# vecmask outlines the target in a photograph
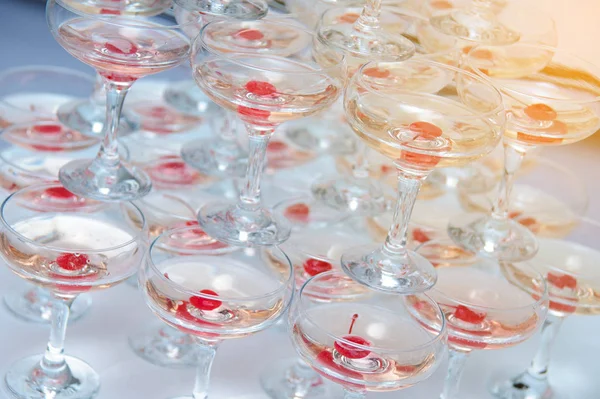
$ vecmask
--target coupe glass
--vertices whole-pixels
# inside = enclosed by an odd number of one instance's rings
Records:
[[[468,355],[474,350],[486,350],[501,349],[518,344],[530,338],[542,324],[546,316],[548,302],[545,279],[530,264],[522,263],[515,266],[455,252],[455,245],[450,239],[444,241],[431,241],[422,245],[417,251],[437,263],[438,282],[429,294],[440,306],[447,320],[448,340],[450,351],[449,367],[445,385],[441,399],[458,399],[460,379]],[[431,307],[418,298],[411,295],[406,300],[411,304],[410,309],[416,318],[426,323],[433,317],[437,317],[437,309]],[[529,292],[521,288],[524,279],[531,288]]]
[[[366,391],[395,391],[420,383],[432,375],[444,358],[446,347],[446,335],[445,322],[441,310],[430,298],[423,294],[414,295],[432,310],[432,317],[426,320],[413,318],[404,297],[373,292],[369,295],[348,298],[331,291],[332,280],[335,285],[344,280],[350,284],[351,280],[341,272],[331,271],[319,274],[307,281],[300,292],[299,297],[290,314],[290,325],[293,343],[298,353],[313,369],[324,377],[342,386],[345,391],[345,399],[355,399],[366,398]]]
[[[517,221],[509,218],[510,200],[514,179],[526,154],[535,147],[564,145],[580,141],[596,132],[600,126],[600,69],[593,65],[569,53],[547,46],[519,43],[511,46],[498,47],[484,46],[473,48],[465,58],[465,67],[492,84],[502,92],[507,111],[507,125],[504,133],[505,153],[504,172],[499,188],[499,193],[489,216],[474,214],[461,216],[451,221],[448,230],[451,237],[470,251],[486,256],[508,261],[525,260],[533,257],[538,249],[534,233]]]
[[[344,99],[347,119],[358,137],[371,147],[392,160],[398,172],[398,197],[392,223],[384,244],[378,247],[358,247],[346,252],[342,258],[342,267],[352,278],[376,290],[405,294],[426,291],[436,283],[435,271],[429,261],[413,251],[406,248],[408,223],[422,182],[435,167],[463,166],[491,152],[499,142],[504,122],[504,110],[500,93],[484,79],[464,70],[425,59],[415,59],[397,63],[381,62],[368,63],[357,72],[346,88]]]
[[[268,144],[277,126],[284,122],[305,117],[325,109],[335,102],[341,92],[345,71],[344,57],[335,51],[322,45],[311,32],[284,21],[263,20],[259,21],[216,21],[205,25],[195,42],[192,54],[192,62],[196,81],[200,87],[214,102],[232,112],[236,112],[246,127],[249,138],[249,158],[245,181],[242,186],[238,203],[234,205],[221,202],[204,206],[199,213],[199,222],[209,235],[219,240],[238,245],[273,245],[284,241],[289,237],[290,228],[285,220],[262,207],[260,196],[260,178],[264,169]],[[263,37],[260,44],[250,43],[243,37],[248,30]]]
[[[287,310],[294,292],[293,274],[289,260],[282,251],[274,247],[261,252],[254,248],[229,247],[213,250],[194,249],[189,246],[189,240],[194,238],[194,226],[165,232],[157,238],[152,245],[145,265],[139,275],[140,284],[148,306],[163,322],[193,337],[199,348],[198,369],[193,395],[184,398],[207,398],[210,372],[217,347],[224,340],[244,337],[261,331],[273,325]],[[278,267],[273,267],[264,257],[265,251],[279,259]]]
[[[69,192],[58,183],[34,185],[15,192],[5,200],[0,209],[1,228],[0,253],[10,269],[20,277],[50,291],[56,300],[52,307],[50,338],[44,355],[28,357],[12,364],[5,377],[6,385],[12,397],[26,399],[46,399],[50,397],[57,399],[89,399],[97,393],[100,385],[98,374],[86,363],[76,358],[64,355],[64,340],[71,306],[78,294],[111,287],[127,279],[138,270],[147,248],[147,233],[142,213],[133,204],[124,204],[142,220],[141,227],[133,226],[122,219],[121,206],[79,197]]]
[[[175,5],[188,10],[194,10],[210,17],[227,18],[234,18],[240,20],[256,20],[262,18],[267,15],[268,9],[268,4],[262,0],[174,0]]]
[[[184,27],[176,24],[166,16],[146,17],[135,17],[107,14],[87,14],[61,0],[48,0],[46,14],[49,27],[58,42],[73,56],[96,69],[103,79],[107,95],[107,108],[104,138],[97,157],[93,160],[80,160],[69,163],[62,168],[59,177],[64,186],[74,193],[95,199],[115,201],[136,199],[145,195],[150,191],[151,182],[146,173],[134,167],[130,168],[121,162],[117,155],[117,133],[121,109],[127,93],[132,84],[139,78],[175,67],[188,56],[190,48],[189,39],[181,32]]]
[[[555,394],[548,380],[551,350],[560,327],[567,316],[574,315],[600,315],[600,273],[597,268],[600,263],[600,248],[597,237],[600,232],[600,222],[589,219],[581,218],[574,229],[565,238],[539,237],[539,252],[530,262],[535,269],[545,277],[548,286],[549,306],[549,314],[543,326],[540,346],[530,366],[526,371],[511,379],[499,381],[490,388],[495,397],[505,399],[547,399],[561,396]],[[518,285],[529,293],[534,293],[535,288],[531,285],[530,272],[521,269],[519,264],[510,264]]]

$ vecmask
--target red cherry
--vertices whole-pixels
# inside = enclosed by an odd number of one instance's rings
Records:
[[[89,257],[84,254],[65,253],[58,256],[55,260],[56,264],[62,269],[69,271],[78,271],[83,269],[87,266],[89,262]]]
[[[401,160],[413,165],[425,168],[432,168],[436,166],[440,162],[441,158],[439,156],[435,156],[423,154],[418,153],[406,150],[402,150],[400,158]]]
[[[190,297],[189,301],[191,305],[201,310],[207,311],[211,311],[216,309],[223,305],[221,301],[214,299],[205,298],[205,297],[194,296]],[[215,291],[211,290],[201,290],[200,293],[212,296],[218,297],[218,295]]]
[[[101,9],[100,10],[100,14],[107,15],[119,15],[121,14],[120,10],[112,9],[107,9],[103,8]]]
[[[431,239],[427,233],[423,230],[419,228],[415,228],[414,230],[413,228],[412,234],[413,240],[418,242],[423,243],[430,241]]]
[[[276,87],[272,84],[268,82],[260,81],[250,81],[246,83],[245,88],[248,92],[258,96],[271,96],[277,92]]]
[[[486,313],[479,313],[472,310],[467,307],[462,305],[458,305],[454,312],[454,317],[458,319],[467,323],[475,324],[479,324],[484,321],[486,317]]]
[[[562,289],[568,288],[572,290],[576,289],[577,285],[577,279],[571,275],[565,274],[561,274],[549,272],[547,275],[546,279],[548,283],[557,288]]]
[[[133,76],[116,73],[105,71],[99,71],[99,74],[108,80],[113,82],[116,83],[129,83],[137,81],[137,77]]]
[[[343,342],[335,341],[334,348],[343,356],[350,359],[361,359],[367,357],[371,352],[368,350],[354,347],[353,345]],[[347,341],[360,345],[365,346],[371,346],[370,342],[360,336],[348,335],[343,337]]]
[[[62,187],[52,187],[52,188],[45,189],[44,194],[50,197],[57,199],[76,199],[77,197],[75,194],[67,190],[66,188]]]
[[[303,266],[306,273],[310,275],[310,276],[314,276],[321,273],[332,270],[332,265],[328,262],[313,258],[310,258],[305,261]]]
[[[239,115],[244,119],[249,119],[255,123],[262,121],[267,121],[271,114],[269,111],[261,110],[247,107],[243,106],[238,106],[237,110]]]
[[[62,132],[62,128],[60,125],[56,124],[41,124],[37,125],[33,125],[32,130],[36,133],[43,134],[47,134],[51,135],[58,134]]]
[[[528,106],[524,109],[524,113],[531,118],[535,120],[542,121],[552,121],[556,119],[557,115],[556,111],[548,105],[540,103],[536,103],[538,104],[533,104]]]
[[[355,13],[346,13],[341,16],[337,18],[338,22],[343,23],[354,23],[360,16],[359,14]]]
[[[370,77],[377,78],[386,78],[390,76],[390,71],[386,69],[380,69],[376,67],[371,67],[373,68],[368,68],[364,70],[363,69],[363,74]]]
[[[241,29],[234,34],[234,37],[252,41],[260,40],[264,38],[264,34],[259,30],[255,29]]]
[[[268,145],[267,146],[267,151],[270,152],[279,152],[284,150],[288,148],[287,144],[281,141],[270,141]]]
[[[165,278],[169,279],[168,273],[165,272],[164,275]]]
[[[104,44],[104,47],[110,52],[118,54],[129,55],[134,54],[139,50],[135,44],[124,38],[116,38],[111,41]]]
[[[305,222],[307,222],[310,211],[309,206],[303,203],[298,203],[288,206],[285,210],[284,215],[289,219]]]
[[[425,139],[431,139],[436,138],[442,135],[442,129],[435,125],[431,123],[423,121],[418,121],[410,124],[408,127],[412,132],[417,133],[417,138],[421,137]]]

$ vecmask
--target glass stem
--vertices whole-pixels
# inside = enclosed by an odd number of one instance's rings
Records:
[[[266,152],[269,141],[274,131],[273,129],[265,130],[261,129],[257,129],[251,125],[247,125],[248,136],[249,140],[248,163],[245,182],[241,189],[238,205],[238,207],[245,211],[253,212],[259,210],[261,201],[260,196],[260,184],[262,173],[264,169],[266,161]]]
[[[222,125],[220,131],[220,137],[224,140],[228,142],[234,142],[237,138],[237,122],[234,115],[230,112],[225,112]]]
[[[492,217],[497,220],[507,220],[509,211],[509,203],[514,181],[515,174],[519,169],[525,156],[524,151],[519,151],[509,144],[504,144],[504,166],[503,175],[500,183],[498,197],[492,209]]]
[[[468,352],[461,352],[450,349],[449,354],[448,370],[442,394],[440,399],[459,399],[460,380],[464,370],[465,363],[470,353]]]
[[[105,168],[114,168],[118,167],[120,160],[118,149],[118,130],[123,104],[128,91],[131,85],[115,84],[105,80],[106,98],[107,96],[106,109],[106,123],[104,129],[104,136],[96,161],[100,161]]]
[[[308,398],[310,394],[311,387],[315,384],[315,381],[321,378],[307,363],[300,358],[299,357],[292,367],[287,371],[286,376],[287,383],[293,391],[293,398],[297,399]]]
[[[354,157],[352,168],[352,174],[355,179],[368,179],[369,175],[367,155],[368,153],[368,148],[365,144],[361,142],[357,142],[357,146],[356,153]]]
[[[50,335],[46,350],[40,363],[40,367],[44,375],[53,379],[57,376],[67,372],[67,366],[64,355],[64,344],[67,326],[70,313],[70,309],[75,297],[67,298],[56,298],[52,306],[51,314]]]
[[[558,332],[564,320],[564,317],[560,317],[549,315],[548,316],[543,325],[541,332],[541,343],[531,364],[527,371],[528,374],[539,380],[546,380],[550,361],[551,351]]]
[[[393,222],[388,232],[383,248],[390,255],[403,256],[406,252],[406,248],[408,224],[410,220],[413,208],[416,201],[421,184],[421,180],[426,176],[407,175],[400,168],[398,171],[398,196],[393,217]]]
[[[344,399],[364,399],[366,398],[366,394],[363,392],[357,391],[353,391],[348,389],[344,389]]]
[[[193,393],[193,399],[204,399],[208,398],[210,375],[213,362],[215,357],[219,342],[206,341],[196,338],[196,342],[200,348],[200,352],[198,356],[198,360],[196,372],[196,378]]]
[[[354,24],[354,30],[360,33],[364,34],[377,29],[380,27],[380,17],[382,4],[382,0],[367,0],[363,8],[359,17]]]
[[[105,89],[103,79],[100,74],[96,73],[95,83],[94,88],[91,99],[93,103],[97,104],[99,106],[103,105],[105,103],[106,99]]]

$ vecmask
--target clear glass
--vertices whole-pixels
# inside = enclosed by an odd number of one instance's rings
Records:
[[[448,229],[450,236],[459,244],[471,251],[486,256],[508,261],[526,260],[535,256],[537,245],[534,234],[525,226],[509,217],[511,195],[516,175],[526,155],[536,147],[565,145],[582,140],[596,132],[600,126],[600,69],[578,57],[552,47],[531,44],[519,43],[511,46],[502,47],[480,46],[471,50],[465,59],[465,66],[497,87],[503,94],[507,111],[507,125],[504,134],[505,153],[504,172],[492,210],[491,215],[472,214],[452,220]]]
[[[274,206],[274,211],[284,216],[292,226],[292,229],[300,232],[306,229],[317,229],[337,225],[352,215],[346,212],[336,210],[308,195],[304,195],[284,200]]]
[[[430,292],[430,296],[441,308],[447,321],[448,337],[448,344],[450,348],[450,363],[445,386],[441,398],[446,399],[460,399],[459,388],[461,376],[467,356],[474,350],[496,350],[516,345],[525,341],[533,336],[545,320],[548,309],[548,300],[546,283],[543,276],[530,264],[524,263],[505,264],[492,260],[463,255],[455,250],[455,245],[451,240],[429,241],[418,248],[418,252],[437,264],[438,282]],[[417,298],[411,295],[407,299],[411,311],[417,319],[426,321],[435,314],[430,307]],[[525,282],[531,287],[530,291],[524,290],[521,286]]]
[[[241,20],[256,20],[262,18],[267,15],[268,9],[268,4],[262,0],[174,0],[175,5],[187,10],[200,12],[211,17],[230,18]]]
[[[282,217],[263,207],[261,203],[260,181],[264,169],[269,141],[277,126],[284,122],[305,117],[326,109],[334,103],[340,94],[345,74],[344,56],[321,45],[310,32],[288,22],[271,20],[241,22],[228,20],[211,22],[205,25],[195,42],[192,52],[192,64],[197,84],[214,102],[237,115],[246,126],[248,137],[248,166],[237,204],[219,203],[209,204],[199,209],[199,222],[209,235],[219,240],[238,245],[274,245],[284,241],[290,236],[290,226]]]
[[[122,219],[120,205],[99,202],[75,196],[57,183],[35,185],[15,192],[3,202],[0,212],[0,220],[2,224],[0,254],[10,269],[20,277],[50,291],[54,297],[49,341],[44,355],[25,358],[12,365],[5,377],[6,386],[14,397],[25,398],[86,399],[95,396],[99,388],[99,378],[97,373],[83,361],[64,355],[64,340],[71,306],[78,294],[111,287],[127,279],[137,271],[147,249],[147,233],[142,213],[134,205],[129,204],[133,212],[137,211],[142,223],[140,227],[133,226]]]
[[[600,290],[600,274],[597,268],[600,257],[596,238],[600,231],[600,222],[582,217],[565,237],[539,237],[539,252],[530,262],[535,269],[545,277],[548,286],[549,306],[549,315],[542,329],[542,338],[537,352],[529,368],[522,373],[509,380],[504,379],[498,380],[490,389],[495,397],[506,399],[543,399],[552,397],[553,391],[547,374],[551,363],[551,351],[556,337],[564,319],[572,314],[595,316],[600,314],[600,298],[597,294]],[[534,292],[526,273],[521,273],[521,277],[518,281],[520,287],[528,292]]]
[[[165,232],[153,242],[147,261],[139,274],[140,286],[150,309],[166,324],[190,335],[197,344],[199,352],[196,383],[191,398],[206,398],[209,391],[210,370],[218,345],[224,340],[244,337],[261,331],[273,325],[287,310],[294,293],[293,272],[289,260],[283,252],[275,247],[259,251],[253,248],[227,247],[215,250],[201,250],[190,248],[189,241],[195,230],[192,226]],[[263,258],[266,253],[278,258],[279,262],[275,268]],[[222,285],[227,280],[230,284]]]
[[[346,297],[330,290],[331,284],[339,285],[340,280],[350,284],[356,284],[341,272],[331,271],[319,274],[307,281],[301,290],[289,318],[293,344],[300,356],[322,376],[342,386],[347,392],[346,397],[364,397],[365,392],[391,391],[398,390],[423,382],[432,375],[442,361],[446,350],[446,339],[445,322],[441,311],[434,301],[422,294],[417,294],[424,303],[430,306],[437,318],[433,316],[423,324],[412,316],[403,297],[391,296],[375,292],[360,296]],[[381,322],[386,327],[376,331],[370,327]]]
[[[182,33],[183,26],[175,24],[167,16],[143,17],[133,17],[125,15],[103,14],[87,14],[76,8],[72,8],[62,0],[50,0],[47,4],[46,13],[48,25],[56,40],[73,56],[96,69],[103,79],[107,95],[106,110],[106,121],[103,140],[97,156],[94,160],[78,160],[65,165],[61,170],[59,177],[64,186],[75,193],[100,200],[132,200],[146,195],[151,190],[151,182],[146,173],[134,167],[127,166],[120,161],[117,152],[117,134],[122,106],[129,89],[138,78],[173,68],[185,60],[189,53],[190,47],[189,39]]]
[[[463,70],[426,59],[415,58],[401,63],[375,62],[366,64],[354,76],[348,85],[344,96],[346,116],[350,125],[359,138],[374,150],[391,159],[398,172],[398,195],[392,223],[383,245],[353,248],[342,256],[342,267],[352,278],[376,290],[403,294],[427,291],[436,281],[435,271],[430,262],[406,246],[409,221],[422,182],[434,168],[463,166],[480,158],[492,151],[499,142],[504,124],[504,110],[500,93],[482,78]]]

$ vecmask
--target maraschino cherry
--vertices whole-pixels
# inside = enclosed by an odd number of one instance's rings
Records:
[[[474,324],[479,324],[483,322],[486,318],[487,314],[477,312],[467,307],[462,305],[458,305],[454,312],[454,317],[457,319],[467,323]]]
[[[306,273],[311,276],[314,276],[321,273],[332,270],[332,266],[331,263],[314,258],[309,258],[304,262],[303,267]],[[354,319],[352,323],[354,325]]]
[[[189,303],[196,308],[205,311],[212,311],[218,308],[222,305],[222,301],[199,296],[193,296],[189,298]],[[215,291],[206,289],[200,291],[200,293],[214,297],[218,297],[218,295]]]
[[[89,259],[87,255],[83,254],[67,253],[63,253],[55,259],[56,264],[60,269],[71,272],[79,271],[84,269],[89,263]]]
[[[307,222],[310,213],[310,209],[308,205],[304,203],[298,203],[289,206],[285,209],[284,214],[288,219],[296,220],[298,221]]]
[[[343,342],[335,341],[334,346],[335,350],[341,355],[346,358],[351,359],[362,359],[368,356],[371,352],[368,350],[355,347],[353,345]],[[359,316],[358,314],[354,314],[349,328],[348,335],[344,336],[343,339],[358,345],[365,346],[370,346],[371,344],[368,340],[356,335],[351,335],[354,326]]]

